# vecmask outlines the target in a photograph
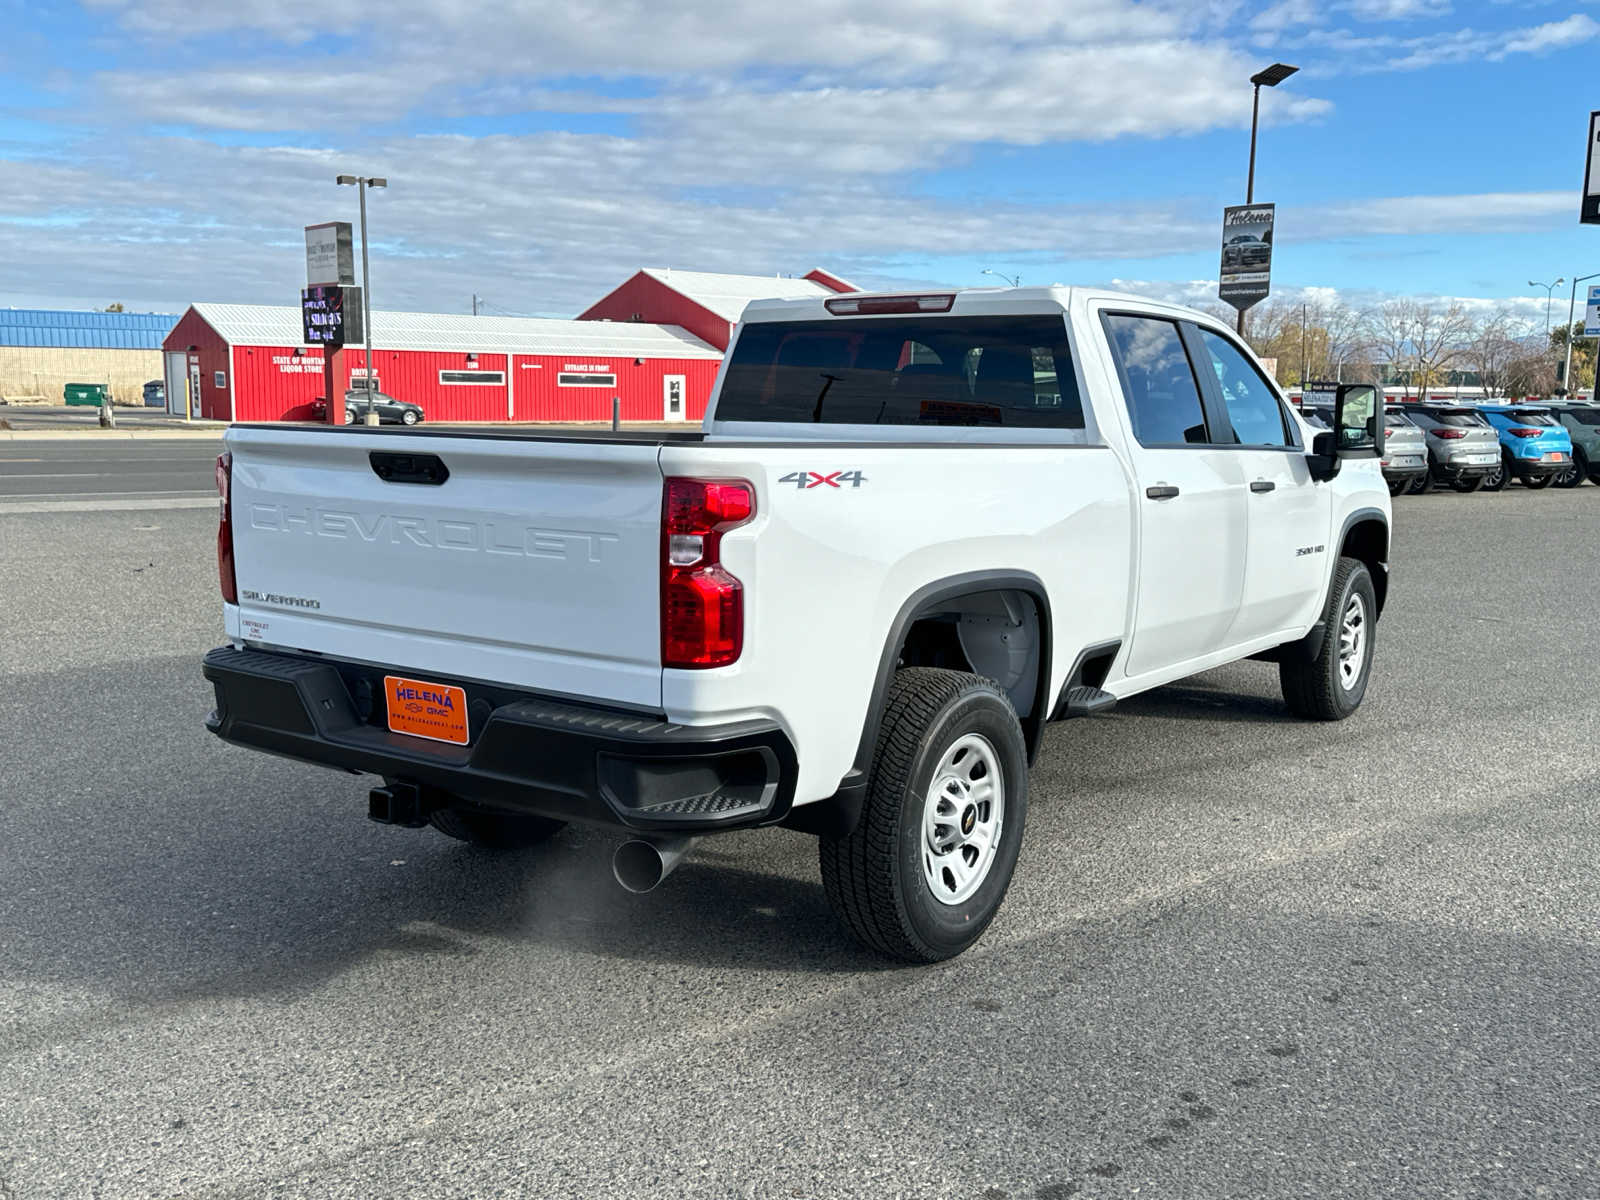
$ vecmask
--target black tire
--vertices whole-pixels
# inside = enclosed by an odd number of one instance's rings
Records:
[[[1337,563],[1323,616],[1326,632],[1315,658],[1288,654],[1280,664],[1280,682],[1286,705],[1295,716],[1310,720],[1332,721],[1345,719],[1358,709],[1366,692],[1374,653],[1377,612],[1375,592],[1369,570],[1360,560],[1342,556]],[[1363,636],[1359,647],[1362,659],[1349,687],[1344,685],[1341,669],[1342,624],[1348,608],[1357,596],[1362,603]]]
[[[1022,729],[1008,699],[994,682],[967,673],[921,667],[901,669],[893,677],[879,727],[867,796],[856,829],[846,837],[820,839],[819,858],[823,886],[833,911],[865,946],[891,957],[921,964],[957,956],[980,937],[997,912],[1012,879],[1025,827],[1028,796],[1027,755]],[[947,904],[936,897],[924,868],[924,815],[942,758],[970,733],[983,738],[993,753],[999,770],[1003,802],[992,860],[976,889],[959,904]],[[957,820],[965,826],[965,811]]]
[[[460,807],[434,809],[429,818],[433,827],[450,837],[484,848],[506,850],[523,848],[544,842],[565,827],[566,822],[557,819],[525,814],[500,813]]]
[[[1510,479],[1511,473],[1508,461],[1503,457],[1500,466],[1489,474],[1483,477],[1483,490],[1497,492],[1504,490]]]
[[[1451,481],[1452,489],[1460,493],[1470,493],[1478,491],[1484,481],[1484,477],[1479,476],[1459,477]]]
[[[1579,488],[1589,474],[1588,463],[1582,451],[1574,446],[1572,464],[1555,475],[1555,486],[1565,489]]]
[[[1535,490],[1541,490],[1548,487],[1555,478],[1554,473],[1536,476],[1528,475],[1521,478],[1524,487]]]

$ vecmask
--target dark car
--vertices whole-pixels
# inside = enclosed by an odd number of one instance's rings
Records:
[[[420,405],[398,399],[380,391],[375,391],[370,394],[370,405],[376,412],[380,423],[397,423],[410,426],[423,422],[424,412]],[[345,394],[343,424],[364,423],[369,403],[369,393],[363,389],[350,389]],[[311,404],[313,420],[321,421],[326,419],[326,400],[318,396]]]

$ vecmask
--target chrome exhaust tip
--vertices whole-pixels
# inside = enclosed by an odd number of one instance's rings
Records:
[[[695,838],[683,836],[651,839],[631,839],[618,846],[613,856],[613,872],[618,883],[627,891],[637,894],[649,893],[662,882],[679,864],[695,842]]]

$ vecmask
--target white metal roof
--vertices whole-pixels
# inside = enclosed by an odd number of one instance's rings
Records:
[[[372,312],[373,342],[376,349],[447,351],[508,352],[607,357],[664,357],[694,359],[720,359],[723,353],[677,325],[379,311]],[[222,338],[237,345],[303,346],[301,313],[297,307],[200,302],[192,307]]]
[[[665,268],[644,268],[643,273],[684,295],[730,322],[737,322],[749,301],[770,299],[805,299],[837,295],[835,291],[810,279],[776,276],[770,277],[674,270]]]

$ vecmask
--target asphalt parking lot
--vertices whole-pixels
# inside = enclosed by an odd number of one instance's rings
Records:
[[[826,910],[810,839],[778,830],[711,839],[654,895],[627,896],[609,878],[610,837],[571,829],[540,850],[504,856],[365,821],[362,780],[222,746],[201,728],[210,701],[198,657],[222,639],[207,493],[212,446],[193,446],[140,499],[126,480],[15,483],[35,447],[15,442],[0,460],[0,771],[6,809],[0,874],[0,1197],[338,1196],[811,1197],[1465,1197],[1600,1196],[1600,881],[1596,874],[1600,632],[1592,619],[1600,488],[1397,500],[1394,578],[1366,707],[1342,726],[1310,726],[1286,718],[1272,666],[1241,663],[1128,702],[1111,716],[1054,726],[1035,774],[1028,840],[1006,908],[978,948],[935,969],[890,968],[854,948]]]

